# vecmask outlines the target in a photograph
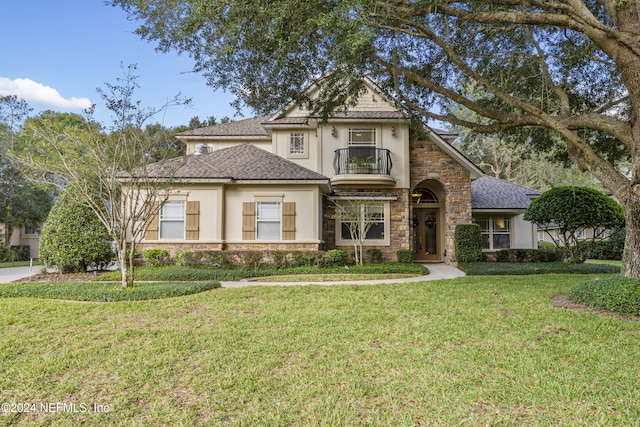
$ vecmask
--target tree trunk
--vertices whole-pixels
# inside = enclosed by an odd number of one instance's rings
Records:
[[[634,278],[640,278],[640,198],[636,197],[631,197],[623,207],[625,215],[626,225],[626,233],[624,253],[622,263],[621,275],[625,277]]]
[[[121,283],[122,289],[126,289],[128,286],[128,269],[129,263],[126,254],[126,249],[123,249],[119,241],[118,254],[118,261],[120,266],[121,274]]]

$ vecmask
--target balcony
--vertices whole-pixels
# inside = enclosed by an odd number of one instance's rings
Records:
[[[395,180],[391,175],[392,163],[390,150],[382,149],[370,146],[350,146],[352,147],[335,150],[334,162],[333,164],[336,175],[332,179],[332,185],[374,185],[391,186],[395,185]]]

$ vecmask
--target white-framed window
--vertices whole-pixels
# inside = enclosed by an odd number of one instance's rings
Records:
[[[386,240],[385,227],[385,205],[382,203],[365,203],[351,205],[345,208],[345,211],[342,211],[340,217],[340,240],[345,241],[351,241],[352,237],[350,227],[352,224],[356,233],[360,230],[364,230],[368,226],[370,226],[365,237],[365,241],[382,241]]]
[[[584,228],[579,228],[581,229],[576,230],[575,235],[577,240],[585,240],[586,238],[586,232]]]
[[[281,240],[281,202],[256,202],[256,240]]]
[[[351,146],[377,146],[376,128],[349,128],[349,139],[348,144]]]
[[[506,217],[478,217],[473,219],[474,222],[480,225],[482,238],[482,248],[488,250],[497,250],[510,248],[511,235],[510,226],[510,218]]]
[[[196,144],[195,147],[195,154],[205,154],[214,151],[214,149],[213,145],[209,144]]]
[[[159,239],[185,239],[185,201],[167,201],[162,206],[160,210],[159,221]]]
[[[304,133],[300,132],[295,132],[290,134],[290,138],[289,151],[290,154],[306,154],[305,145],[305,137]]]

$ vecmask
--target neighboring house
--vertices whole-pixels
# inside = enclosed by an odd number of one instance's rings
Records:
[[[562,235],[560,228],[557,224],[550,224],[544,228],[538,228],[537,237],[538,235],[538,241],[553,243],[559,246],[564,246],[565,242],[565,238]],[[604,228],[584,228],[578,230],[576,233],[577,240],[608,239],[611,234],[611,230]]]
[[[186,144],[187,156],[150,166],[151,177],[162,179],[164,170],[175,170],[173,191],[157,216],[152,218],[140,248],[168,248],[171,252],[205,250],[322,250],[353,247],[347,227],[336,212],[335,204],[345,200],[366,200],[373,205],[368,220],[373,223],[365,242],[366,246],[380,248],[385,260],[395,260],[397,250],[414,250],[416,260],[455,263],[454,236],[456,224],[470,223],[474,219],[482,225],[486,250],[536,247],[537,237],[532,225],[522,220],[522,213],[536,192],[482,175],[482,170],[448,143],[454,135],[431,130],[424,140],[412,140],[409,130],[409,120],[371,81],[365,80],[367,91],[347,112],[337,112],[324,124],[299,107],[291,105],[275,114],[187,131],[176,136]]]
[[[39,243],[40,237],[40,228],[21,227],[14,230],[11,237],[10,241],[9,246],[30,246],[30,258],[38,258]],[[4,224],[0,222],[0,230],[4,230]]]

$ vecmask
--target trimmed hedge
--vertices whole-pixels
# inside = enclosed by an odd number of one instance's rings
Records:
[[[565,262],[543,263],[514,263],[480,262],[478,263],[466,263],[458,265],[470,276],[477,275],[519,275],[542,274],[620,274],[620,267],[606,264],[570,264]]]
[[[334,249],[327,251],[324,255],[324,264],[329,266],[344,265],[348,264],[349,260],[349,254],[346,250],[342,249]]]
[[[565,254],[562,249],[507,249],[496,252],[496,262],[561,262],[564,260]]]
[[[382,262],[382,252],[380,249],[376,248],[368,248],[367,250],[366,248],[366,253],[368,262],[371,263],[377,264]]]
[[[478,262],[483,259],[482,246],[482,238],[480,224],[457,224],[455,230],[455,234],[454,241],[456,257],[457,261],[465,263]]]
[[[579,284],[570,291],[569,297],[572,301],[590,306],[596,308],[623,314],[640,315],[640,280],[616,277],[584,282]]]

